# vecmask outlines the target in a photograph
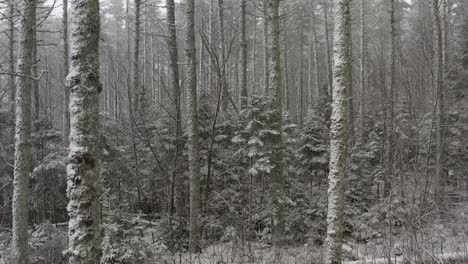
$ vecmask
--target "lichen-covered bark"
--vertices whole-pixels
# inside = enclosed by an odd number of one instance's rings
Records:
[[[335,21],[333,67],[333,97],[330,136],[330,160],[328,182],[329,180],[328,195],[327,228],[327,233],[325,245],[325,263],[330,264],[341,263],[341,248],[342,244],[344,191],[343,182],[345,174],[346,166],[347,124],[347,105],[346,90],[349,83],[347,71],[349,63],[351,59],[347,51],[350,43],[348,39],[348,26],[346,23],[350,20],[346,17],[350,15],[349,0],[340,0],[336,2],[334,14]]]
[[[15,151],[14,158],[14,173],[12,207],[13,213],[12,230],[13,228],[12,247],[13,264],[29,264],[29,254],[28,235],[29,185],[32,157],[31,126],[32,119],[31,102],[32,79],[30,77],[32,66],[32,56],[34,45],[34,39],[36,11],[36,0],[24,0],[20,1],[21,21],[21,29],[18,56],[18,72],[20,75],[17,80],[16,103]]]
[[[187,86],[188,90],[187,95],[188,109],[189,113],[188,124],[189,129],[188,134],[188,154],[189,160],[190,182],[190,250],[193,252],[200,252],[200,219],[201,213],[200,190],[200,175],[199,136],[199,122],[198,117],[197,94],[196,58],[195,39],[195,9],[194,0],[187,0],[186,5],[186,48],[187,70]]]
[[[69,220],[69,241],[68,252],[70,264],[98,264],[101,254],[100,235],[99,198],[100,194],[98,161],[98,121],[99,95],[101,88],[99,80],[99,35],[100,31],[99,0],[72,0],[71,5],[73,12],[73,28],[71,38],[71,63],[70,72],[67,79],[67,85],[70,90],[70,143],[67,170],[67,193],[69,200],[68,208]]]

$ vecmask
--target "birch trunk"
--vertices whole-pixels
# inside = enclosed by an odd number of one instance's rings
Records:
[[[31,107],[31,97],[32,81],[30,77],[32,68],[32,56],[35,43],[34,38],[36,18],[36,0],[24,0],[19,3],[21,11],[21,29],[18,56],[18,72],[20,75],[17,80],[18,88],[16,92],[16,116],[15,139],[14,168],[13,193],[12,202],[12,248],[13,264],[29,264],[28,224],[29,220],[29,183],[31,170],[32,154],[31,129],[32,116]]]
[[[200,222],[201,212],[200,189],[200,179],[201,175],[200,168],[199,139],[199,122],[198,117],[197,94],[196,56],[195,41],[195,9],[194,0],[187,0],[186,5],[186,14],[187,18],[186,27],[186,47],[187,73],[188,77],[187,82],[188,91],[187,95],[188,109],[189,113],[188,124],[189,129],[188,136],[188,152],[189,160],[190,182],[190,250],[193,252],[200,252]]]
[[[327,223],[327,235],[325,245],[325,263],[330,264],[334,264],[341,263],[343,225],[344,189],[343,183],[346,171],[347,126],[347,109],[346,90],[350,82],[347,78],[348,65],[351,61],[348,50],[350,42],[349,40],[348,27],[350,12],[350,0],[338,0],[336,4],[334,12],[335,24],[334,41],[333,86],[331,126],[330,131],[330,160],[328,180],[328,200]]]
[[[70,142],[67,171],[68,180],[67,194],[69,199],[68,210],[69,217],[68,232],[69,244],[68,248],[69,264],[94,264],[99,263],[101,254],[101,232],[99,210],[99,199],[100,195],[99,180],[98,135],[99,119],[99,95],[102,88],[99,79],[99,41],[100,33],[99,0],[72,0],[71,5],[73,12],[73,28],[71,38],[72,48],[70,73],[67,78],[67,85],[70,90]]]

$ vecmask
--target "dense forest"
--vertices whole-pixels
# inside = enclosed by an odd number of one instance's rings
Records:
[[[468,263],[468,2],[464,0],[0,0],[0,264],[131,264],[324,263],[329,264],[350,263]]]

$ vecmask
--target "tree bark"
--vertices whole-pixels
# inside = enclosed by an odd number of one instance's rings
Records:
[[[317,32],[317,28],[316,30],[317,25],[315,13],[315,0],[311,0],[310,4],[311,8],[311,15],[310,19],[311,21],[310,30],[311,30],[310,34],[311,49],[313,69],[314,70],[312,75],[313,77],[313,84],[314,82],[313,89],[311,86],[311,94],[310,103],[314,102],[317,98],[322,96],[322,93],[319,82],[319,78],[318,57],[318,53]],[[310,81],[311,85],[312,87],[312,81]]]
[[[263,36],[264,44],[263,42],[264,54],[264,62],[263,60],[264,66],[263,64],[264,72],[264,93],[265,95],[269,95],[270,91],[270,70],[269,43],[269,29],[268,20],[270,20],[268,12],[268,8],[269,0],[264,0],[263,21]]]
[[[14,31],[15,33],[14,10],[14,0],[9,0],[8,3],[9,14],[8,23],[8,27],[9,35],[8,33],[9,40],[8,44],[9,52],[9,70],[10,74],[8,77],[8,84],[10,91],[10,110],[13,114],[15,111],[15,105],[16,91],[15,78],[13,74],[15,71],[15,63],[14,50],[15,36]]]
[[[360,58],[359,63],[360,61],[360,92],[359,90],[360,96],[359,100],[358,125],[357,142],[363,142],[364,134],[364,104],[366,88],[367,78],[366,72],[367,70],[366,66],[367,60],[367,45],[366,40],[367,42],[366,19],[366,11],[365,0],[360,0],[360,17],[361,15],[360,26],[361,33],[360,36],[360,47],[361,51]]]
[[[177,175],[180,171],[177,170],[178,159],[181,155],[181,152],[183,148],[183,143],[181,140],[182,131],[181,112],[181,93],[179,83],[178,51],[177,44],[177,34],[175,16],[175,0],[166,0],[167,12],[168,34],[168,45],[171,73],[172,97],[174,122],[175,144],[175,149],[173,163],[173,169],[171,183],[172,185],[177,183],[177,186],[171,186],[172,191],[177,188],[178,198],[173,198],[176,196],[173,192],[170,199],[176,199],[176,205],[175,209],[180,213],[183,213],[184,201],[182,196],[183,183],[183,179],[176,179]],[[170,205],[172,214],[174,211],[174,201],[170,201]]]
[[[135,12],[134,33],[135,31],[133,53],[134,53],[133,62],[133,92],[135,96],[135,101],[134,99],[135,106],[135,110],[142,110],[143,105],[141,103],[142,99],[142,95],[140,89],[140,50],[140,27],[141,23],[140,18],[141,4],[141,0],[135,0]]]
[[[69,217],[68,232],[69,243],[68,250],[70,264],[94,264],[99,263],[101,255],[101,227],[99,209],[99,198],[101,193],[99,182],[99,159],[98,155],[99,131],[99,95],[102,88],[99,77],[99,45],[100,33],[99,0],[74,0],[71,2],[73,13],[73,28],[71,38],[73,49],[71,56],[71,70],[67,79],[67,85],[70,90],[70,143],[67,170],[68,181],[67,194],[69,199],[68,210]]]
[[[443,46],[444,46],[442,25],[440,12],[441,8],[441,0],[432,0],[432,16],[433,38],[433,81],[436,91],[437,116],[436,139],[436,159],[435,170],[436,168],[434,183],[434,200],[438,206],[443,205],[444,193],[444,187],[443,187],[445,172],[443,161],[444,151],[445,153],[444,142],[444,136],[445,132],[444,125],[446,121],[445,113],[444,94],[444,64],[443,66],[444,55]]]
[[[247,69],[248,53],[248,49],[246,33],[246,11],[247,5],[246,0],[241,0],[241,107],[242,109],[246,107],[248,103],[248,98],[247,75]]]
[[[328,80],[327,84],[328,84],[327,94],[328,96],[332,96],[333,76],[333,68],[332,70],[333,63],[332,52],[333,52],[331,47],[329,23],[328,10],[328,6],[327,1],[329,0],[323,0],[323,5],[324,21],[326,44],[327,72]]]
[[[222,109],[224,113],[227,113],[227,109],[229,104],[230,97],[228,88],[227,75],[227,67],[228,67],[227,63],[225,38],[224,17],[224,0],[218,0],[219,22],[220,48],[221,46],[221,58],[220,63],[221,61],[220,70],[221,70],[220,83],[222,91]]]
[[[272,156],[271,164],[273,164],[273,167],[271,171],[272,183],[272,195],[274,210],[273,212],[276,219],[276,223],[273,227],[274,244],[280,245],[285,230],[282,197],[284,190],[283,168],[284,168],[282,152],[283,147],[282,126],[283,119],[282,114],[282,95],[283,91],[282,70],[280,38],[280,34],[281,30],[280,25],[280,17],[279,12],[280,0],[269,0],[270,10],[268,14],[268,17],[271,22],[272,29],[271,30],[271,47],[272,63],[273,69],[271,78],[271,91],[274,97],[274,102],[273,106],[275,111],[272,122],[273,129],[279,133],[274,136],[273,143],[275,147]]]
[[[188,89],[187,98],[189,114],[188,124],[189,128],[188,137],[188,152],[189,160],[190,182],[190,248],[191,252],[200,252],[200,222],[201,212],[200,189],[200,179],[201,175],[200,168],[199,139],[199,122],[198,117],[197,94],[196,54],[195,43],[195,9],[194,0],[187,0],[186,5],[186,14],[187,18],[186,27],[186,45],[187,75],[188,75],[187,84]]]
[[[69,52],[68,29],[68,0],[63,0],[63,13],[62,20],[63,34],[62,36],[64,44],[63,62],[64,64],[64,78],[67,78],[69,71]],[[70,91],[64,82],[65,95],[64,110],[65,108],[64,115],[65,122],[64,129],[64,140],[68,146],[68,139],[70,132],[70,112],[68,107],[70,100]]]
[[[36,0],[24,0],[20,2],[21,15],[21,29],[18,56],[18,72],[20,75],[17,80],[18,88],[16,92],[16,116],[15,139],[14,168],[13,193],[12,204],[12,228],[13,232],[12,237],[12,248],[13,264],[29,264],[28,224],[29,220],[29,183],[31,170],[32,156],[31,127],[32,118],[31,103],[31,97],[32,81],[30,77],[32,68],[32,60],[33,50],[35,45],[34,38],[36,19]]]
[[[390,0],[390,24],[391,28],[390,55],[391,62],[390,67],[390,86],[386,96],[386,119],[385,124],[386,129],[385,164],[386,172],[384,176],[384,197],[388,197],[392,189],[391,183],[394,176],[395,131],[395,124],[394,126],[395,119],[394,106],[396,79],[396,46],[397,28],[395,14],[396,5],[398,0]]]
[[[347,108],[346,91],[347,87],[350,83],[348,77],[348,65],[351,61],[348,50],[350,45],[348,28],[350,20],[350,0],[340,0],[336,2],[334,14],[335,22],[334,42],[333,85],[333,97],[330,136],[330,157],[328,181],[328,200],[327,223],[327,235],[325,245],[326,249],[325,256],[325,263],[330,264],[336,264],[341,263],[343,224],[344,194],[344,188],[343,183],[346,172],[347,140]]]

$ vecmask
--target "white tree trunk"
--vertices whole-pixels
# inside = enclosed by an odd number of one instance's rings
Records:
[[[32,56],[35,43],[34,38],[36,18],[36,0],[24,0],[20,2],[21,22],[21,29],[18,56],[18,72],[20,75],[17,80],[16,103],[15,153],[14,156],[14,171],[13,192],[12,205],[13,215],[12,227],[13,231],[12,242],[12,246],[13,264],[29,264],[28,226],[29,218],[29,183],[31,170],[32,154],[31,129],[32,116],[31,105],[32,101],[31,99],[32,79],[30,78],[32,67]]]
[[[334,13],[335,21],[333,67],[333,96],[330,136],[330,160],[328,182],[329,180],[328,195],[327,230],[325,263],[330,264],[341,263],[341,249],[342,245],[343,221],[344,191],[343,182],[346,171],[347,121],[347,105],[346,90],[349,83],[347,72],[351,58],[348,51],[350,42],[347,38],[349,37],[348,29],[350,6],[349,0],[340,0],[336,2]]]
[[[67,171],[67,193],[69,200],[68,208],[69,220],[69,241],[68,252],[70,264],[95,264],[100,262],[101,248],[99,206],[100,189],[99,182],[98,135],[99,120],[98,122],[99,96],[101,89],[99,78],[99,36],[100,32],[99,5],[99,0],[72,0],[71,5],[73,12],[73,28],[71,38],[72,47],[70,72],[67,78],[67,85],[70,90],[70,142]]]

